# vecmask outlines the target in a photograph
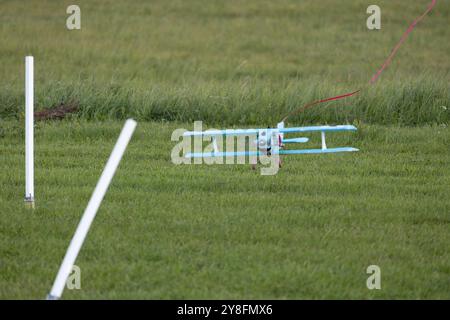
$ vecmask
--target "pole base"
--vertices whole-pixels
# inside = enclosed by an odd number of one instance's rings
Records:
[[[25,198],[24,203],[25,203],[25,207],[29,209],[35,209],[35,202],[33,198]]]

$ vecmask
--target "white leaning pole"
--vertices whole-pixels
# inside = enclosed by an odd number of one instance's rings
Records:
[[[74,263],[96,214],[111,181],[122,157],[126,148],[137,125],[136,121],[128,119],[123,128],[111,154],[86,208],[74,235],[71,241],[57,275],[52,288],[46,300],[56,300],[60,298],[63,292],[68,277],[72,270]]]
[[[25,176],[25,205],[30,208],[34,208],[34,127],[34,60],[33,56],[26,56],[25,59]]]

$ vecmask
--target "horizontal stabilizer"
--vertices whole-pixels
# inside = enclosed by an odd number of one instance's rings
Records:
[[[307,138],[293,138],[289,139],[283,139],[282,143],[306,143],[310,140]]]

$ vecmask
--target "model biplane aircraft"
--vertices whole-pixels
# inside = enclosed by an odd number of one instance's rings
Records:
[[[222,157],[274,155],[289,155],[312,154],[350,152],[360,151],[352,147],[338,147],[328,148],[326,142],[326,132],[357,131],[356,127],[352,125],[322,126],[314,126],[285,128],[284,122],[279,122],[276,128],[256,129],[234,129],[218,130],[196,131],[187,131],[182,135],[186,137],[210,137],[213,147],[213,152],[188,153],[184,154],[186,158],[199,158]],[[243,151],[232,151],[225,152],[218,149],[217,136],[244,136],[257,137],[252,141],[255,145],[254,151],[247,150]],[[307,132],[321,132],[321,137],[322,145],[321,149],[285,149],[285,144],[290,144],[307,143],[310,139],[303,137],[285,138],[285,135],[293,133],[304,133]]]

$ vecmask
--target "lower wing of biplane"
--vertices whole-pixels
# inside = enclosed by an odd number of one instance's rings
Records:
[[[342,147],[328,148],[326,142],[326,133],[330,132],[357,131],[356,127],[352,125],[324,126],[315,126],[301,127],[285,128],[282,121],[276,128],[258,129],[234,129],[218,130],[196,131],[187,131],[182,135],[186,137],[210,137],[213,148],[212,152],[186,153],[185,158],[199,158],[222,157],[273,155],[289,155],[312,154],[350,152],[360,151],[352,147]],[[227,152],[220,151],[218,147],[217,138],[225,136],[234,136],[249,137],[254,144],[253,150],[242,150]],[[298,133],[304,133],[307,132],[321,132],[321,137],[322,145],[321,149],[308,149],[284,150],[286,144],[308,143],[309,139],[305,137],[285,138],[285,134]]]

